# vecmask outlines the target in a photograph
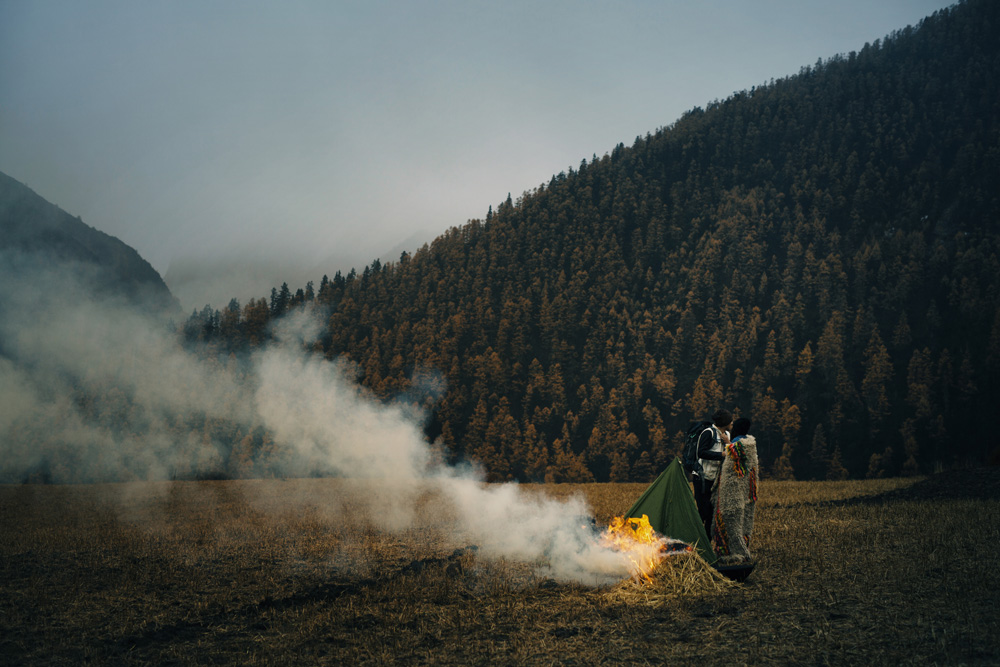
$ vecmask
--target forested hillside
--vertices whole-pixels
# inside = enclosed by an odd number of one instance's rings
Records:
[[[648,480],[678,450],[687,423],[724,406],[755,419],[764,470],[775,477],[830,478],[907,474],[989,458],[995,450],[993,412],[1000,396],[1000,2],[969,0],[848,54],[839,55],[687,113],[673,124],[591,160],[447,233],[410,255],[291,291],[286,285],[267,298],[194,314],[185,326],[186,337],[212,359],[238,358],[267,340],[269,321],[297,308],[313,309],[328,323],[315,349],[356,361],[365,386],[382,399],[420,396],[430,412],[425,435],[443,445],[449,458],[480,460],[493,480]]]

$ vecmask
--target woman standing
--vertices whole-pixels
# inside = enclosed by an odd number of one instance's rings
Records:
[[[713,546],[723,565],[747,563],[753,561],[749,548],[753,526],[758,485],[758,461],[755,438],[748,434],[751,423],[750,419],[740,418],[733,425],[732,442],[726,446],[724,459],[713,496],[715,511],[712,524],[712,536]]]

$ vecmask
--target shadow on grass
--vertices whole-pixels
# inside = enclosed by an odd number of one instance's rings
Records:
[[[852,497],[847,499],[775,504],[774,508],[811,507],[843,507],[881,505],[898,502],[956,500],[1000,500],[1000,467],[984,467],[980,468],[955,470],[936,474],[916,482],[908,487],[896,489],[873,495]]]
[[[442,569],[445,576],[454,577],[462,572],[461,559],[467,554],[474,554],[479,547],[471,546],[457,550],[447,557],[432,557],[413,561],[388,577],[326,582],[280,598],[267,597],[231,610],[214,608],[196,618],[150,628],[143,632],[119,639],[114,643],[119,653],[142,650],[154,645],[193,641],[216,628],[236,622],[249,623],[253,629],[260,629],[261,617],[268,612],[279,612],[292,608],[320,602],[329,602],[345,595],[359,594],[365,590],[385,585],[399,578],[418,574],[428,569]],[[366,629],[359,626],[354,629]]]
[[[158,625],[138,634],[122,638],[114,642],[119,651],[125,653],[136,650],[142,650],[154,645],[193,641],[221,625],[239,621],[246,623],[260,618],[263,613],[270,611],[278,611],[315,602],[334,600],[346,594],[356,593],[366,588],[380,583],[373,579],[357,581],[324,583],[283,598],[266,597],[261,600],[230,610],[211,609],[198,618],[165,625]]]

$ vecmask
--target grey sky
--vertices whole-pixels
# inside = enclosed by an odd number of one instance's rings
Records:
[[[931,0],[787,0],[629,1],[299,2],[0,0],[0,169],[65,210],[136,248],[178,290],[186,267],[209,264],[234,277],[235,265],[269,262],[332,274],[346,261],[363,263],[398,244],[421,242],[487,212],[488,207],[546,182],[552,175],[674,121],[685,111],[874,41],[952,3]],[[231,286],[178,294],[186,307],[265,295],[257,285],[247,294]],[[305,283],[292,271],[278,271],[262,280],[287,280],[293,289]]]

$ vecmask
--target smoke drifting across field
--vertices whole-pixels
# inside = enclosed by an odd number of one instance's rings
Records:
[[[0,299],[0,481],[8,484],[26,480],[60,482],[171,479],[180,469],[196,476],[216,470],[233,443],[212,442],[199,428],[185,429],[185,424],[222,420],[239,425],[243,432],[264,427],[275,444],[273,468],[288,476],[319,472],[369,481],[378,491],[365,501],[360,519],[388,532],[413,528],[414,507],[429,494],[446,505],[449,519],[434,527],[456,542],[478,544],[483,555],[546,563],[548,576],[590,584],[612,581],[629,575],[625,558],[599,545],[596,532],[586,523],[591,512],[581,497],[560,501],[521,492],[517,485],[485,485],[473,466],[447,466],[422,436],[421,417],[408,402],[385,404],[372,400],[358,384],[353,366],[344,360],[329,360],[311,350],[320,328],[315,319],[303,313],[277,323],[272,343],[251,355],[239,377],[186,351],[170,324],[114,298],[95,298],[88,269],[49,266],[37,256],[5,254],[0,282],[6,286]],[[324,513],[334,522],[343,508],[330,507]]]
[[[255,405],[257,413],[278,440],[290,447],[289,469],[303,465],[315,468],[318,463],[336,473],[355,478],[367,478],[390,489],[389,494],[378,494],[366,505],[374,520],[386,530],[410,529],[417,500],[428,493],[450,501],[448,529],[454,538],[477,543],[485,554],[529,561],[544,560],[549,576],[590,584],[607,583],[629,575],[628,563],[620,554],[600,546],[596,532],[587,522],[591,512],[582,498],[572,498],[565,502],[522,493],[516,484],[484,485],[474,468],[446,466],[434,455],[422,436],[419,418],[403,403],[385,406],[367,398],[350,375],[351,365],[306,352],[317,333],[314,322],[303,316],[286,321],[276,332],[277,343],[256,355],[253,366],[256,377]]]
[[[5,250],[0,258],[0,282],[5,286],[0,297],[0,432],[3,438],[2,482],[36,478],[54,482],[136,479],[164,479],[170,476],[178,446],[176,435],[181,417],[194,413],[247,419],[237,387],[225,382],[183,351],[168,323],[101,289],[102,273],[94,265],[54,262],[50,255]]]

